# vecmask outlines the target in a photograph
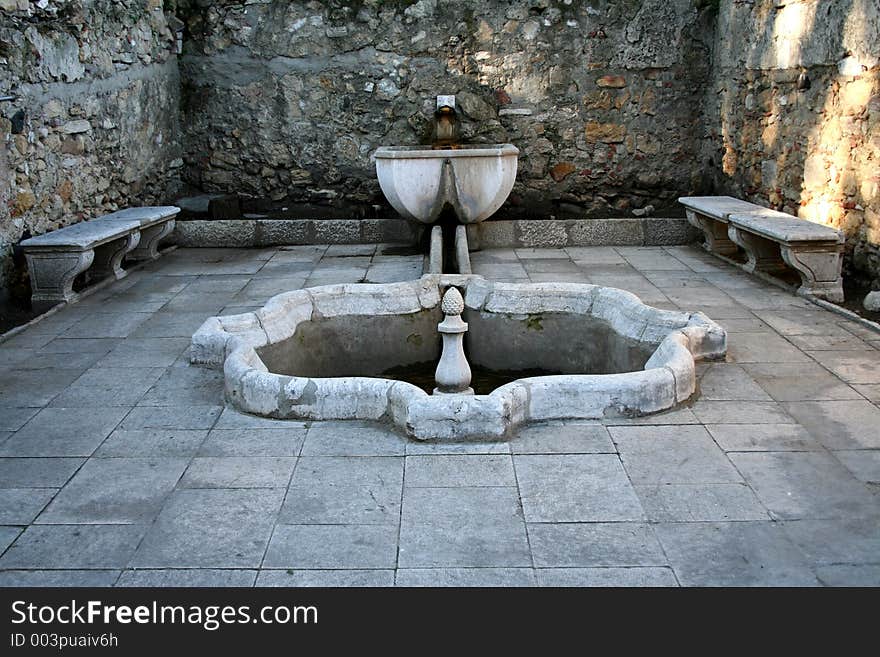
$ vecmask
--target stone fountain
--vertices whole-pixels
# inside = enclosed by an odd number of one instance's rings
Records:
[[[676,407],[696,394],[696,360],[726,355],[726,331],[701,313],[661,310],[643,304],[634,294],[613,288],[573,283],[497,283],[471,273],[465,229],[463,225],[445,237],[439,226],[433,227],[426,273],[417,281],[383,284],[341,284],[297,290],[272,297],[259,311],[208,319],[192,338],[191,361],[223,369],[227,401],[241,411],[276,418],[385,420],[417,440],[499,439],[528,421],[646,415]],[[455,140],[454,96],[440,96],[434,147],[383,147],[376,152],[377,172],[382,189],[395,209],[412,220],[432,224],[448,206],[462,223],[479,222],[491,216],[504,202],[514,183],[518,150],[511,145],[465,147]],[[548,371],[553,375],[520,375],[484,394],[473,394],[470,362],[485,370]],[[434,385],[426,388],[396,373],[436,363]],[[444,239],[454,239],[451,262],[444,265]]]

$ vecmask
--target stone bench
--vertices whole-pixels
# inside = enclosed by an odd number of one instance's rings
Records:
[[[731,213],[728,217],[728,235],[731,241],[744,249],[749,260],[742,267],[750,273],[759,272],[773,276],[787,271],[789,267],[797,272],[801,281],[798,292],[841,303],[844,299],[841,271],[844,236],[840,231],[784,213],[767,209],[756,211]]]
[[[159,207],[133,208],[69,226],[21,242],[28,263],[32,292],[32,303],[37,309],[76,299],[77,295],[73,290],[74,279],[85,271],[91,281],[111,276],[121,280],[126,274],[122,267],[123,258],[128,255],[136,259],[150,259],[158,256],[158,242],[173,230],[175,216],[179,211],[179,207]]]
[[[776,277],[795,271],[800,278],[799,292],[834,301],[843,301],[841,269],[842,263],[843,235],[834,229],[728,196],[705,196],[701,197],[683,197],[678,200],[685,206],[688,221],[703,232],[705,239],[704,248],[713,253],[733,259],[743,251],[747,259],[742,265],[746,271]]]

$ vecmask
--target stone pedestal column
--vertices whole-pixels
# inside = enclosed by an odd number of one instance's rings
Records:
[[[441,308],[445,316],[444,321],[437,326],[442,338],[442,354],[435,373],[435,380],[437,384],[433,394],[458,394],[473,395],[475,391],[470,387],[471,375],[471,370],[464,353],[463,343],[464,335],[468,329],[468,324],[461,319],[461,314],[464,309],[464,301],[459,291],[452,286],[445,294],[442,301]]]

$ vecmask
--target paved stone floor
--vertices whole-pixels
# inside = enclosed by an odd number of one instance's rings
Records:
[[[704,311],[730,331],[728,362],[700,365],[700,399],[684,409],[637,420],[556,423],[526,427],[509,443],[436,446],[409,442],[380,426],[348,423],[302,423],[252,418],[223,408],[219,372],[188,366],[188,338],[208,315],[254,309],[275,293],[307,285],[341,282],[405,280],[419,275],[422,257],[386,255],[376,246],[177,250],[125,279],[47,318],[0,347],[0,584],[67,585],[818,585],[880,584],[880,335],[739,272],[693,247],[491,251],[474,254],[475,271],[493,279],[581,281],[623,287],[655,306]]]

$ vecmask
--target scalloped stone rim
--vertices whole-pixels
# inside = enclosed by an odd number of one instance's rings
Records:
[[[339,284],[303,289],[276,295],[257,311],[207,319],[192,337],[191,362],[223,369],[226,399],[240,411],[264,416],[313,420],[380,420],[392,423],[417,440],[457,440],[502,438],[521,423],[536,420],[567,419],[595,419],[617,416],[639,416],[667,410],[691,397],[696,390],[695,360],[721,358],[726,354],[726,331],[702,313],[661,310],[642,303],[637,296],[619,289],[578,283],[538,283],[520,284],[491,282],[479,276],[427,275],[415,281],[385,284]],[[441,303],[441,291],[454,284],[465,291],[465,308],[482,313],[513,315],[556,313],[591,316],[605,322],[620,335],[655,348],[643,370],[620,374],[543,376],[519,379],[482,396],[431,395],[404,381],[368,377],[310,378],[269,373],[256,349],[292,337],[299,323],[334,316],[375,316],[410,314],[435,308]]]

